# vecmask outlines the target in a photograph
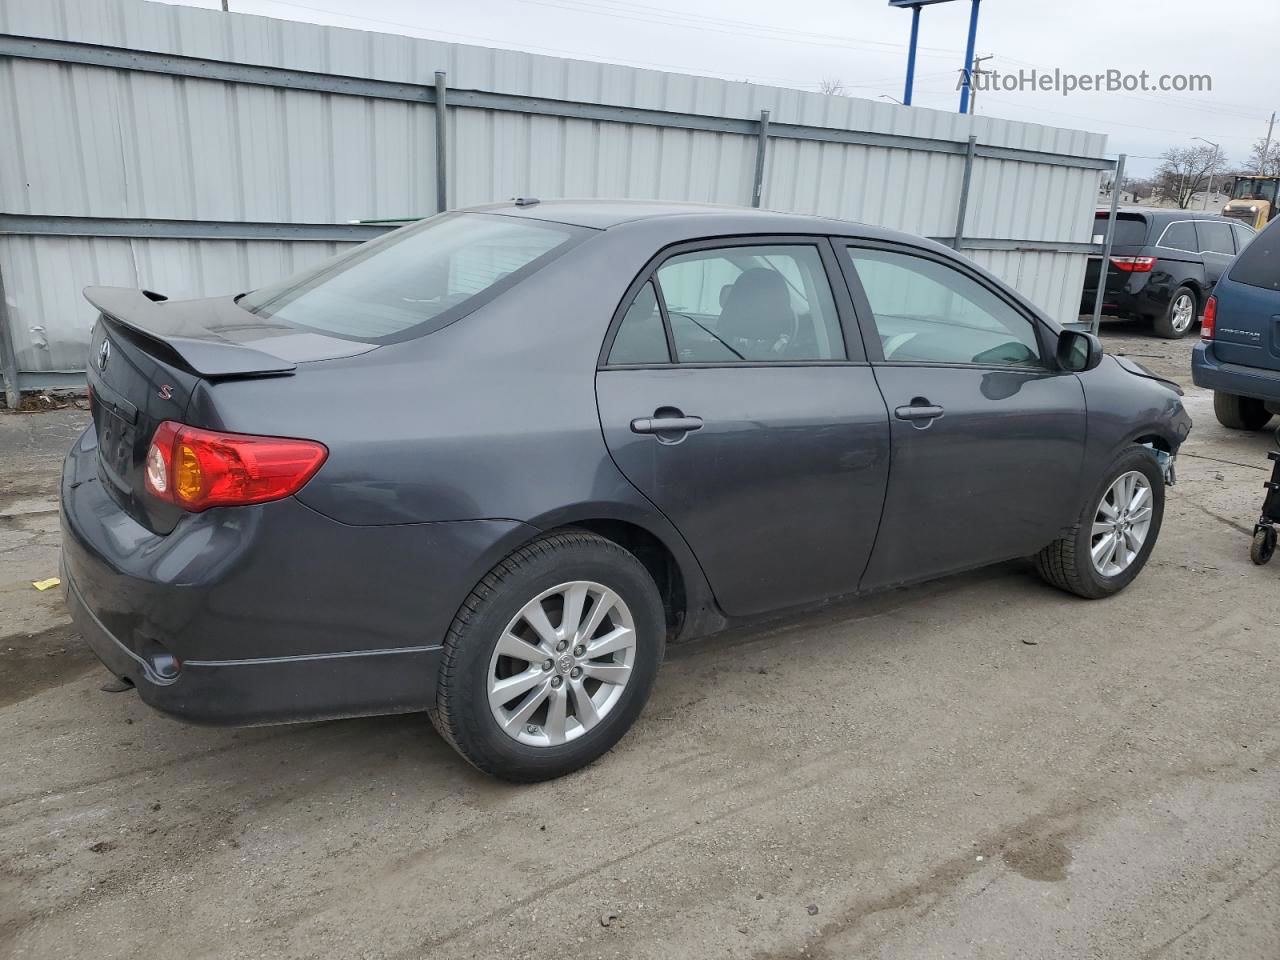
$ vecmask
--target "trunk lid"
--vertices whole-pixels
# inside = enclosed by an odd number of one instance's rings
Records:
[[[1143,255],[1150,228],[1147,219],[1140,214],[1117,214],[1111,257],[1129,257]],[[1102,269],[1102,256],[1092,255],[1087,260],[1082,298],[1082,313],[1091,313]],[[1120,294],[1124,292],[1132,274],[1121,270],[1109,262],[1105,271],[1104,308],[1114,305]],[[1105,241],[1108,213],[1098,213],[1095,219],[1092,242],[1100,247]]]
[[[92,337],[86,377],[93,393],[92,414],[98,449],[99,477],[110,495],[130,516],[158,534],[171,531],[184,511],[146,493],[144,483],[145,460],[155,429],[167,419],[185,424],[192,396],[200,382],[264,376],[290,377],[299,363],[356,355],[376,348],[372,345],[300,330],[282,321],[258,317],[239,308],[232,297],[170,303],[161,296],[147,291],[92,287],[84,295],[101,312]]]

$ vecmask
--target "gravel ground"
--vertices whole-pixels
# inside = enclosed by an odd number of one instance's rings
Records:
[[[1261,502],[1271,436],[1230,434],[1213,421],[1210,396],[1189,386],[1189,342],[1158,341],[1133,325],[1108,323],[1107,344],[1184,383],[1196,427],[1181,457],[1159,544],[1140,579],[1120,597],[1090,604],[1042,586],[1021,563],[956,577],[673,648],[639,726],[594,768],[547,785],[517,788],[486,779],[459,761],[418,715],[236,731],[187,727],[149,711],[133,695],[99,691],[107,676],[69,627],[56,591],[36,592],[30,582],[56,574],[58,460],[85,416],[76,410],[0,417],[0,957],[203,958],[599,958],[1280,957],[1280,728],[1276,707],[1280,564],[1258,569],[1247,560],[1248,536]]]

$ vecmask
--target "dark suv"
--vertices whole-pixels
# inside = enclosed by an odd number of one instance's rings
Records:
[[[1184,337],[1191,331],[1221,275],[1238,252],[1244,249],[1255,234],[1251,228],[1217,215],[1183,210],[1127,209],[1118,213],[1112,250],[1104,291],[1103,310],[1108,314],[1151,321],[1155,331],[1162,337],[1173,339]],[[1102,258],[1094,255],[1087,266],[1080,313],[1092,314]],[[1099,211],[1096,215],[1093,242],[1102,244],[1110,211]]]
[[[1280,408],[1280,219],[1272,221],[1237,259],[1220,282],[1206,309],[1202,332],[1203,342],[1194,348],[1192,363],[1193,378],[1196,385],[1213,389],[1215,411],[1218,421],[1229,428],[1253,430],[1262,428]]]

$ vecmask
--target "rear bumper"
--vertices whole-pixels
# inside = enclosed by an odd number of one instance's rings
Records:
[[[1214,345],[1212,341],[1203,341],[1194,347],[1192,361],[1193,382],[1198,386],[1229,394],[1257,399],[1273,403],[1280,402],[1280,371],[1220,361],[1214,354]]]
[[[537,531],[513,521],[472,521],[356,528],[333,521],[291,499],[245,508],[213,510],[184,517],[172,533],[157,536],[135,521],[106,493],[97,477],[95,440],[90,430],[76,442],[64,465],[61,494],[62,570],[68,607],[78,628],[109,671],[132,682],[150,706],[195,723],[256,724],[424,710],[433,703],[442,641],[459,606],[480,577],[515,544]]]
[[[1150,282],[1150,273],[1130,273],[1111,268],[1108,272],[1103,297],[1103,312],[1110,315],[1151,317],[1158,315],[1167,309],[1170,291]],[[1091,281],[1087,279],[1083,290],[1080,311],[1081,315],[1091,315],[1094,309],[1096,294],[1096,276]]]
[[[79,631],[109,671],[133,683],[143,701],[155,709],[192,723],[219,725],[248,725],[426,710],[433,695],[441,650],[440,646],[279,658],[182,663],[173,678],[159,676],[149,659],[111,634],[87,605],[74,579],[66,576],[66,604]]]

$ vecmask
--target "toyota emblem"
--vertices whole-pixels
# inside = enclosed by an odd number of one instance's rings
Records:
[[[104,371],[107,364],[111,353],[110,341],[104,338],[98,350],[97,363],[99,371]]]

